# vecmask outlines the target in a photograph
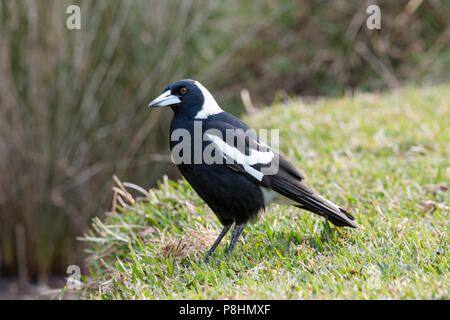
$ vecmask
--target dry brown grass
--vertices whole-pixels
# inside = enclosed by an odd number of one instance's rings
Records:
[[[199,230],[190,229],[186,230],[186,233],[178,240],[171,237],[167,239],[163,237],[161,240],[161,246],[160,253],[164,258],[172,257],[181,260],[186,258],[192,255],[198,256],[199,254],[203,255],[212,245],[217,236],[215,232],[206,229],[199,226]]]

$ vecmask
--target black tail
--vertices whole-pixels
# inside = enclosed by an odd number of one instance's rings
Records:
[[[354,217],[346,211],[319,195],[310,188],[301,182],[283,178],[272,179],[272,189],[290,199],[298,203],[297,207],[307,210],[325,217],[336,226],[343,227],[343,226],[357,228],[358,226],[354,219]]]

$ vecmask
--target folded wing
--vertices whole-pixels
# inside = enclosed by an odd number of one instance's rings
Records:
[[[347,226],[356,228],[357,226],[353,216],[343,209],[321,196],[303,182],[305,177],[287,160],[281,155],[262,142],[253,131],[247,131],[228,125],[223,128],[221,133],[228,134],[232,131],[233,139],[225,139],[221,136],[211,133],[205,133],[206,138],[210,140],[215,146],[217,151],[223,156],[224,163],[231,169],[245,175],[249,179],[262,187],[265,194],[272,193],[272,199],[289,199],[291,204],[325,217],[337,226]]]

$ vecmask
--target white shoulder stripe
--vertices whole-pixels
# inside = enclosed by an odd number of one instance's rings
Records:
[[[223,111],[217,103],[213,96],[212,95],[202,84],[197,81],[195,81],[195,83],[202,93],[204,98],[204,102],[202,108],[196,115],[193,119],[205,119],[209,117],[211,115],[223,112]]]
[[[246,155],[239,150],[235,147],[228,144],[219,137],[215,135],[206,133],[205,136],[214,143],[225,158],[231,158],[239,164],[243,165],[245,171],[251,175],[258,180],[261,181],[264,176],[263,174],[251,166],[257,164],[267,164],[271,162],[274,157],[274,153],[270,149],[266,152],[259,151],[254,149],[249,150],[250,155]]]

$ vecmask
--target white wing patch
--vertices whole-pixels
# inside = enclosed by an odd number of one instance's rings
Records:
[[[267,207],[270,203],[274,203],[288,205],[299,205],[298,203],[292,200],[291,200],[284,196],[278,193],[271,189],[260,186],[259,187],[263,195],[264,203]]]
[[[212,95],[202,84],[197,81],[195,81],[195,83],[202,93],[204,98],[204,103],[201,110],[197,113],[194,119],[205,119],[209,117],[211,115],[223,112],[223,111],[217,103],[213,96]]]
[[[226,159],[231,158],[237,163],[243,166],[245,171],[251,175],[259,181],[262,181],[264,174],[252,167],[252,165],[259,164],[267,164],[271,162],[274,157],[274,153],[270,149],[266,152],[259,151],[254,149],[249,149],[249,155],[246,155],[236,148],[228,144],[219,137],[215,135],[211,134],[205,133],[205,136],[214,143],[222,154]]]
[[[329,200],[319,195],[318,195],[320,199],[321,199],[328,204],[334,208],[339,212],[340,210],[340,208],[335,204]]]

